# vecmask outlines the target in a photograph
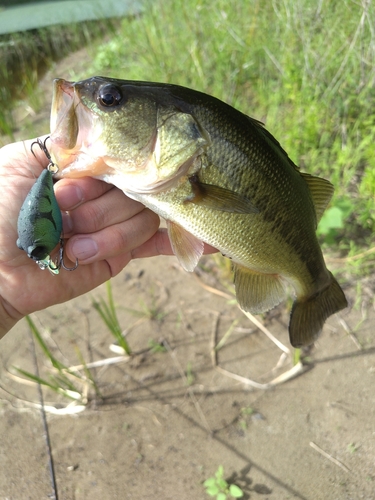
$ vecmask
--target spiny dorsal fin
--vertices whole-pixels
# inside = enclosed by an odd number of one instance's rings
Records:
[[[334,191],[334,187],[328,180],[305,173],[301,173],[309,188],[312,198],[316,214],[317,224],[320,220],[332,197]]]
[[[172,222],[167,220],[167,225],[168,233],[172,248],[174,253],[177,257],[182,267],[187,271],[192,272],[195,268],[203,252],[204,247],[204,243],[188,232],[180,226]]]
[[[233,263],[235,290],[236,288],[236,297],[240,307],[244,310],[255,314],[267,311],[279,304],[285,296],[285,292],[284,285],[279,275],[258,273],[236,263]]]

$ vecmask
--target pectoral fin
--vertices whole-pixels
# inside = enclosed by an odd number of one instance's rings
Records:
[[[192,203],[216,210],[228,212],[244,214],[251,213],[258,213],[259,211],[251,202],[248,198],[231,190],[214,185],[202,183],[196,174],[188,178],[193,191],[193,195],[185,200],[185,203]]]
[[[170,221],[167,221],[167,228],[169,237],[174,254],[176,255],[182,267],[187,271],[192,272],[195,268],[203,252],[204,246],[203,242],[184,229],[180,226]]]
[[[279,304],[283,299],[285,295],[285,291],[283,283],[279,275],[275,274],[268,274],[258,273],[236,263],[233,264],[234,275],[234,279],[237,301],[242,309],[255,314],[265,312]]]

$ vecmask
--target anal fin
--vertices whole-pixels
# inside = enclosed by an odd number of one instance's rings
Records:
[[[167,220],[167,228],[169,237],[174,254],[176,255],[182,267],[187,271],[192,272],[195,268],[199,260],[203,253],[204,243],[188,232],[180,226],[172,222]]]
[[[255,314],[267,311],[279,304],[285,298],[285,290],[283,282],[280,276],[276,274],[269,274],[259,273],[236,263],[233,263],[234,279],[237,300],[241,308],[246,311]]]

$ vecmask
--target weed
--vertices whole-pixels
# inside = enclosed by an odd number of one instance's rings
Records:
[[[148,346],[150,350],[151,353],[163,353],[167,351],[167,350],[162,341],[155,341],[154,339],[150,339],[148,342]]]
[[[246,416],[248,416],[253,415],[255,410],[251,407],[242,407],[240,411],[241,415]]]
[[[98,395],[99,391],[89,369],[84,364],[84,370],[85,376],[80,375],[78,372],[74,371],[59,361],[56,358],[44,340],[41,333],[31,318],[26,315],[26,320],[34,337],[41,348],[43,353],[52,365],[52,369],[48,379],[44,378],[38,377],[31,373],[18,367],[14,367],[18,373],[37,383],[46,387],[58,394],[75,401],[80,401],[81,404],[86,404],[87,400],[84,394],[87,390],[86,387],[88,383],[94,389]],[[76,351],[80,359],[83,359],[77,347]]]
[[[186,382],[188,386],[190,386],[194,383],[195,379],[195,376],[192,369],[192,364],[190,361],[187,363],[186,376]]]
[[[212,94],[247,113],[265,121],[267,128],[277,137],[296,164],[310,173],[329,178],[336,188],[331,207],[324,216],[319,229],[320,240],[331,247],[336,245],[343,253],[350,242],[358,238],[361,246],[369,245],[375,228],[375,167],[373,149],[375,138],[374,90],[375,60],[375,12],[368,1],[347,3],[339,8],[334,2],[320,2],[313,4],[308,0],[274,0],[264,5],[258,1],[250,2],[242,1],[229,4],[223,0],[216,1],[214,10],[208,0],[174,0],[170,2],[150,2],[142,16],[124,20],[118,34],[99,47],[93,63],[92,73],[109,73],[115,77],[132,79],[161,81],[185,85]]]
[[[214,477],[208,478],[203,484],[205,488],[206,492],[209,496],[216,497],[216,500],[225,500],[228,498],[243,498],[243,491],[237,485],[233,484],[229,484],[224,478],[224,468],[220,465],[217,470]]]
[[[99,314],[105,324],[108,328],[111,333],[114,337],[119,346],[123,349],[126,354],[130,355],[131,351],[130,347],[123,335],[122,330],[119,323],[113,298],[111,282],[107,280],[106,284],[107,296],[107,302],[102,298],[99,299],[99,302],[95,301],[92,302],[93,307]]]
[[[293,351],[293,364],[294,366],[298,364],[301,360],[301,349],[299,348],[294,348]]]
[[[353,443],[350,443],[347,447],[349,453],[353,454],[354,453],[358,450],[358,446]]]
[[[370,1],[348,2],[338,8],[335,2],[319,2],[314,4],[309,0],[274,0],[264,5],[258,0],[251,2],[243,0],[233,3],[217,0],[214,9],[208,0],[180,0],[148,2],[143,14],[123,19],[120,27],[110,23],[89,23],[60,28],[51,28],[3,37],[0,44],[0,75],[3,83],[0,93],[0,130],[11,135],[15,125],[12,113],[16,89],[17,97],[28,96],[23,107],[38,108],[41,96],[37,92],[41,56],[49,62],[76,48],[89,44],[94,55],[89,72],[136,80],[151,80],[184,85],[209,93],[264,121],[267,127],[279,140],[294,162],[307,172],[328,178],[335,186],[334,197],[318,228],[318,235],[325,247],[336,248],[345,255],[354,240],[360,249],[372,246],[375,227],[375,167],[373,149],[375,138],[374,88],[375,64],[375,12]],[[104,27],[111,32],[104,43],[96,36]],[[363,275],[369,269],[358,264],[353,270]],[[220,270],[226,275],[228,267]]]
[[[27,100],[27,105],[35,111],[40,108],[41,96],[38,91],[38,80],[48,67],[53,63],[74,50],[79,50],[83,45],[93,44],[95,40],[102,36],[104,32],[114,31],[115,26],[119,24],[112,19],[96,21],[91,21],[80,23],[73,22],[68,25],[35,29],[22,32],[0,35],[0,77],[2,84],[0,92],[0,132],[13,138],[13,131],[17,124],[14,119],[13,112],[17,101],[21,99]],[[39,9],[43,10],[43,6],[35,4],[34,8],[36,19]]]
[[[160,305],[157,304],[157,301],[154,293],[151,293],[151,305],[147,305],[143,300],[140,300],[141,312],[140,312],[142,316],[146,319],[153,321],[162,321],[167,314],[167,313],[161,310]]]

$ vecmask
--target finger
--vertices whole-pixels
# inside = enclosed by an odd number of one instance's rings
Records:
[[[77,258],[80,264],[88,264],[96,261],[107,260],[121,254],[129,253],[135,248],[139,246],[152,237],[159,227],[159,217],[154,213],[147,209],[143,209],[142,211],[124,222],[107,227],[97,232],[85,235],[83,234],[76,235],[69,239],[66,245],[66,253],[70,260],[74,262]]]
[[[125,196],[123,192],[116,188],[112,189],[96,199],[85,203],[72,210],[67,214],[63,214],[64,224],[64,234],[66,237],[74,234],[82,234],[94,233],[110,226],[124,222],[145,209],[143,205]]]
[[[36,139],[31,139],[29,140],[21,141],[9,144],[1,148],[0,163],[0,167],[6,166],[10,158],[12,159],[12,166],[19,164],[22,168],[22,174],[27,174],[27,177],[33,177],[39,174],[40,171],[48,165],[49,161],[45,154],[36,143],[31,150],[32,144],[36,142]],[[39,170],[36,172],[32,171],[35,166]],[[46,136],[40,138],[43,143]]]
[[[138,247],[131,251],[131,255],[133,259],[150,257],[154,256],[165,255],[173,255],[174,253],[171,246],[168,234],[167,229],[161,228],[148,240],[144,243]],[[217,252],[218,250],[208,244],[204,243],[204,254],[209,254]]]
[[[153,236],[141,245],[132,249],[131,254],[133,259],[150,257],[154,256],[163,255],[173,255],[173,251],[170,242],[166,228],[160,228]]]
[[[66,211],[72,210],[85,202],[99,198],[104,194],[114,188],[114,186],[99,180],[88,177],[76,179],[62,179],[57,182],[54,187],[56,196],[60,209]]]

